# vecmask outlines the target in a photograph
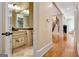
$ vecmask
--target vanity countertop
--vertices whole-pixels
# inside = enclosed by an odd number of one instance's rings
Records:
[[[29,30],[33,30],[33,28],[16,28],[12,30],[14,31],[18,31]]]
[[[20,30],[33,30],[33,28],[17,28]]]

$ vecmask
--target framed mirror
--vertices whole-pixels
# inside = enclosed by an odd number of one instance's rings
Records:
[[[19,28],[23,28],[24,23],[22,22],[24,22],[24,18],[22,14],[17,14],[16,21],[16,27]]]

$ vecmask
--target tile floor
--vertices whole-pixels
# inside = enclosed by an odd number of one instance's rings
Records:
[[[28,56],[32,57],[33,55],[33,47],[28,47],[24,46],[13,50],[13,54],[12,57],[30,57]]]

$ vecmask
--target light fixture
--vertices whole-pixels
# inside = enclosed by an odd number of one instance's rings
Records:
[[[26,16],[27,15],[28,17],[29,13],[29,9],[27,8],[23,8],[15,4],[8,4],[8,8],[12,10],[15,10],[17,12],[22,11],[20,12]]]
[[[27,16],[29,15],[29,9],[25,9],[27,10],[23,10],[21,13]]]
[[[23,13],[29,14],[29,10],[23,10]]]
[[[8,8],[12,9],[13,8],[13,4],[8,4]]]
[[[20,8],[22,7],[15,5],[17,4],[8,4],[8,7],[9,9],[19,11],[23,9],[24,8]]]

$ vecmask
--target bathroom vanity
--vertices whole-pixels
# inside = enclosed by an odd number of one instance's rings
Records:
[[[21,30],[23,29],[17,31],[13,31],[12,41],[13,39],[12,43],[13,41],[12,45],[13,44],[12,48],[17,48],[22,46],[25,45],[28,47],[28,46],[32,46],[33,44],[33,32],[32,34],[33,30]]]

